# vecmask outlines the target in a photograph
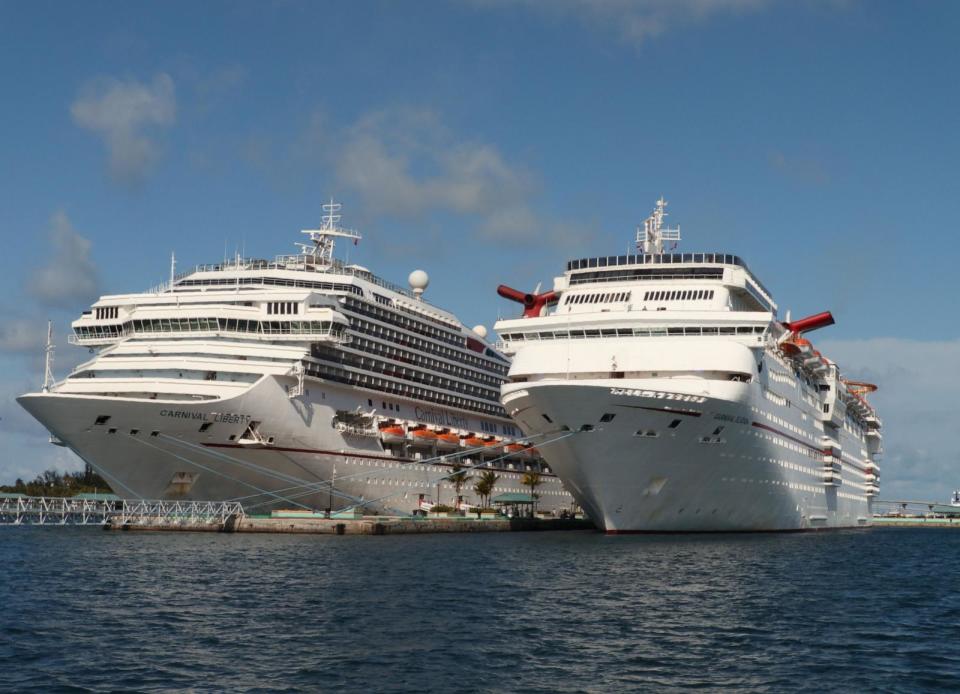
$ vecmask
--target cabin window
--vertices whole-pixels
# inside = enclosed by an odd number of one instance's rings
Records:
[[[681,423],[682,420],[678,419],[675,419],[671,421],[671,422],[668,426],[668,428],[672,429],[676,429]]]
[[[614,419],[616,415],[613,413],[604,413],[600,419],[600,422],[604,423],[608,423]]]

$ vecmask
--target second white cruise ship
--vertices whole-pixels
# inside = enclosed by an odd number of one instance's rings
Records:
[[[72,342],[96,353],[63,380],[17,400],[52,433],[52,441],[69,447],[107,479],[116,493],[127,499],[240,500],[252,512],[279,508],[324,509],[406,513],[440,504],[463,507],[481,502],[474,488],[482,472],[493,472],[498,478],[484,498],[536,493],[541,511],[571,509],[572,499],[538,453],[552,437],[522,440],[497,399],[510,361],[486,342],[484,328],[467,329],[454,315],[422,299],[429,279],[421,270],[410,274],[410,290],[390,284],[361,266],[346,264],[333,256],[337,239],[356,244],[361,235],[339,227],[339,205],[330,201],[320,229],[308,230],[300,253],[268,261],[237,258],[198,267],[149,292],[104,296],[73,323]],[[475,470],[457,475],[457,467]]]
[[[773,298],[740,258],[726,253],[665,253],[665,244],[677,245],[680,230],[663,228],[666,202],[661,199],[637,236],[637,253],[572,260],[548,293],[525,294],[501,285],[499,294],[524,304],[522,318],[498,321],[496,329],[513,361],[501,398],[508,412],[527,435],[572,434],[546,450],[544,456],[591,518],[609,532],[792,530],[869,525],[880,472],[875,459],[881,452],[881,421],[864,396],[876,386],[843,378],[836,364],[816,351],[803,334],[834,322],[829,312],[798,320],[779,320]]]

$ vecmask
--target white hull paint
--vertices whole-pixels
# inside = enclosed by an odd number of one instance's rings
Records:
[[[551,446],[545,456],[579,504],[606,532],[722,532],[862,527],[869,524],[871,509],[862,489],[851,488],[856,481],[852,472],[840,487],[824,486],[822,467],[788,432],[775,433],[756,409],[766,403],[753,384],[686,382],[659,380],[631,382],[541,382],[504,386],[505,402],[526,434],[535,434],[566,426],[577,432],[585,423],[594,430],[579,432]],[[675,403],[658,398],[611,394],[618,389],[693,394],[706,399],[701,404]],[[698,412],[699,417],[663,409],[671,406]],[[606,412],[616,415],[611,422],[599,422]],[[719,436],[711,435],[721,424],[724,428]]]
[[[378,438],[347,435],[331,425],[337,410],[354,408],[379,395],[310,380],[306,393],[292,400],[286,393],[294,381],[268,375],[242,394],[224,399],[196,402],[150,400],[57,393],[38,393],[21,396],[17,401],[64,443],[105,477],[117,494],[126,499],[242,500],[253,513],[279,508],[337,509],[358,506],[367,512],[407,514],[419,506],[420,497],[435,503],[440,482],[440,503],[454,505],[457,496],[450,480],[439,479],[451,473],[451,465],[425,461],[437,455],[428,448],[418,452],[424,463],[397,457],[382,446]],[[556,476],[544,474],[537,508],[546,511],[569,509],[571,500]],[[493,494],[529,491],[520,484],[523,473],[517,464],[514,469],[496,470],[501,477]],[[261,421],[260,434],[274,439],[274,444],[251,448],[236,443],[251,420]],[[471,479],[460,492],[465,504],[478,504]],[[437,408],[411,402],[408,409],[436,418]],[[464,466],[481,463],[479,459],[460,459]],[[100,416],[110,416],[103,425],[94,424]],[[333,493],[328,482],[335,478]],[[203,423],[212,423],[201,433]]]

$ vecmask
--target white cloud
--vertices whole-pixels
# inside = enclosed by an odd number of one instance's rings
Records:
[[[32,353],[39,352],[46,341],[46,325],[38,321],[21,319],[7,318],[0,323],[0,352],[21,353]]]
[[[138,183],[151,171],[159,156],[159,146],[148,133],[152,129],[170,126],[176,118],[176,103],[174,82],[169,75],[162,73],[156,76],[150,85],[133,80],[122,81],[112,78],[104,78],[87,85],[71,106],[71,113],[75,124],[100,134],[109,153],[109,171],[116,180],[127,183]]]
[[[30,295],[46,306],[68,308],[88,303],[97,297],[99,289],[99,274],[90,256],[91,242],[76,231],[65,213],[57,212],[51,218],[49,234],[50,243],[46,264],[33,272],[27,288]]]
[[[485,143],[459,140],[432,112],[406,109],[392,109],[365,116],[347,130],[335,157],[335,167],[339,182],[360,195],[368,209],[374,213],[416,217],[430,211],[446,211],[474,217],[479,221],[478,232],[485,237],[528,237],[541,230],[527,200],[535,188],[532,176],[521,167],[509,163],[496,147]]]
[[[799,182],[807,184],[820,186],[827,185],[830,181],[830,176],[821,162],[814,158],[806,155],[788,156],[780,150],[772,150],[768,155],[770,165],[782,174]]]
[[[569,16],[578,21],[617,33],[623,41],[639,46],[677,25],[706,20],[717,14],[756,11],[771,4],[771,0],[551,0],[547,2],[540,0],[474,0],[474,5],[482,7],[524,6],[541,13],[556,16]]]
[[[955,367],[960,354],[960,340],[940,341],[925,341],[897,338],[875,338],[860,340],[825,340],[817,346],[824,354],[837,361],[846,377],[877,383],[879,391],[870,397],[884,423],[883,430],[885,454],[881,460],[881,499],[944,500],[952,489],[960,488],[960,448],[950,434],[955,428],[955,394],[960,387],[960,371]]]

